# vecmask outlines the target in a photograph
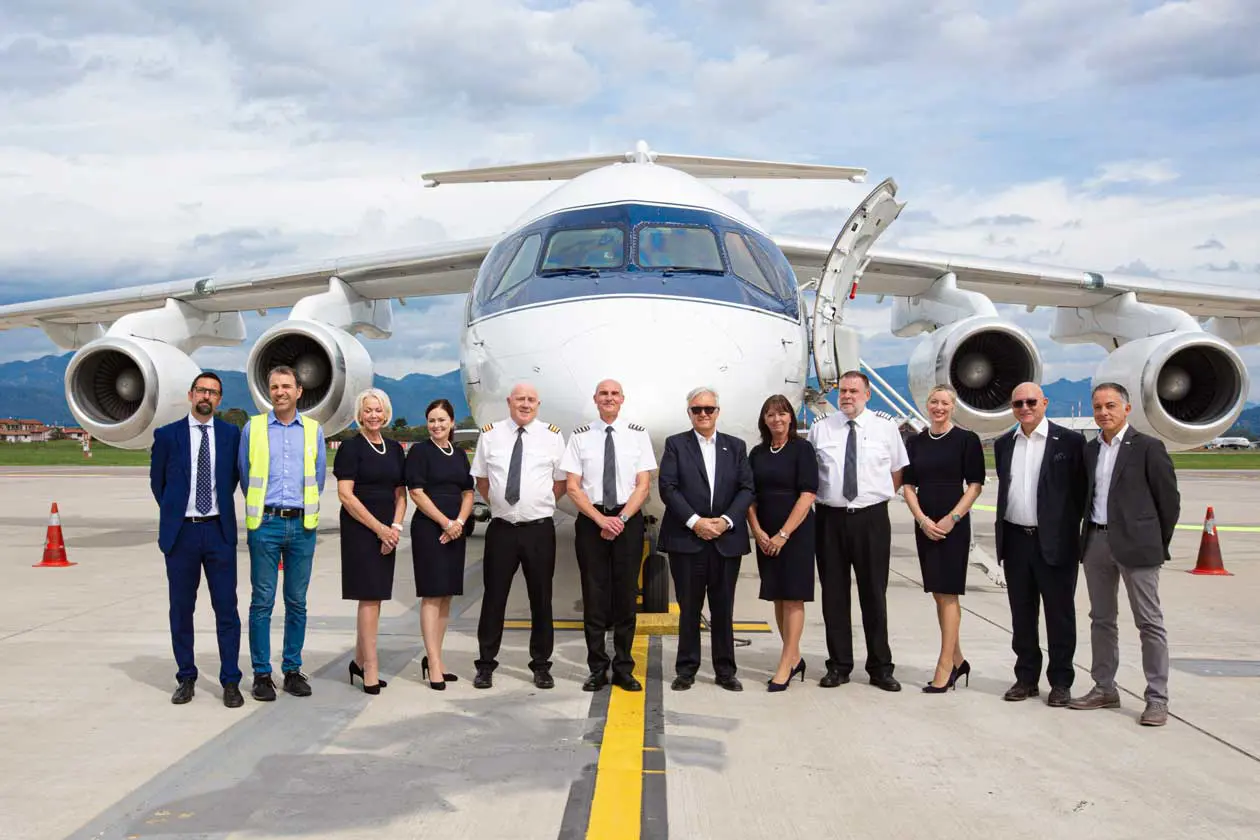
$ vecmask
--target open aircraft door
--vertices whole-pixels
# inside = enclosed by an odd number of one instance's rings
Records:
[[[857,369],[859,364],[859,343],[857,331],[843,325],[843,312],[846,301],[854,299],[862,272],[867,262],[866,254],[872,245],[897,217],[905,205],[895,200],[897,186],[890,177],[874,188],[853,212],[838,235],[827,257],[817,288],[811,326],[812,350],[819,383],[814,402],[824,402],[821,396],[836,386],[840,375],[847,370]]]

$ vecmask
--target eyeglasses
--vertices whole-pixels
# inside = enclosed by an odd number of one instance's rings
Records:
[[[195,394],[207,396],[219,396],[221,392],[219,390],[201,387],[197,387],[192,390]]]
[[[1016,399],[1011,401],[1011,406],[1016,409],[1023,408],[1034,408],[1038,406],[1041,400],[1037,399],[1026,399],[1020,400]]]
[[[703,414],[707,415],[715,413],[719,408],[716,406],[691,406],[689,409],[690,413],[697,416]]]

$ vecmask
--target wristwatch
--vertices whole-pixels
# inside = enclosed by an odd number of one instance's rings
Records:
[[[623,513],[618,514],[618,518],[623,524],[628,523],[629,517]]]
[[[784,531],[780,530],[777,535],[785,540],[789,539],[789,535]]]
[[[958,523],[961,520],[962,516],[956,513],[951,514],[951,518],[954,523]]]

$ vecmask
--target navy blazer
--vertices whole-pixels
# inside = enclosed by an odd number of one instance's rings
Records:
[[[1084,453],[1086,443],[1083,434],[1048,421],[1047,439],[1037,483],[1037,506],[1038,540],[1043,558],[1048,565],[1076,564],[1080,555],[1081,523],[1085,508],[1086,480]],[[999,483],[995,522],[995,541],[999,564],[1003,562],[1003,527],[1008,501],[1015,436],[1020,431],[1018,425],[994,441],[995,465]]]
[[[179,420],[159,428],[155,431],[150,468],[151,491],[160,508],[158,543],[164,554],[173,550],[187,511],[192,479],[192,450],[188,419],[187,414]],[[241,434],[239,428],[216,417],[213,421],[214,437],[216,494],[223,540],[234,547],[238,541],[233,493],[239,485],[239,470],[237,458]]]
[[[709,483],[696,433],[690,430],[666,438],[658,474],[658,484],[665,509],[658,540],[659,547],[666,552],[687,553],[701,552],[707,542],[685,526],[692,513],[704,518],[727,516],[735,526],[713,541],[720,555],[735,558],[750,552],[750,541],[746,519],[747,510],[754,500],[753,475],[744,440],[716,431],[716,483],[711,506]]]

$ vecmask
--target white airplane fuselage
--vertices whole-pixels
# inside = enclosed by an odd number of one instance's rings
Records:
[[[592,171],[569,182],[533,207],[486,258],[468,302],[461,337],[461,371],[470,408],[479,425],[507,417],[507,396],[517,382],[532,383],[540,397],[539,419],[560,427],[565,436],[598,416],[593,397],[597,383],[607,378],[620,381],[626,397],[621,415],[648,428],[658,459],[667,436],[690,428],[685,395],[701,385],[717,390],[721,407],[717,429],[754,444],[758,439],[757,416],[766,397],[783,393],[798,409],[803,398],[809,361],[807,313],[790,266],[749,215],[728,199],[685,173],[651,164],[625,164]],[[557,258],[549,243],[565,244],[559,235],[595,243],[596,257],[563,257]],[[757,274],[741,256],[748,247],[760,247],[761,280],[747,281],[734,272]],[[537,268],[524,280],[512,268],[515,254]],[[660,495],[654,491],[646,511],[660,514]],[[600,264],[568,273],[563,266]],[[704,273],[687,273],[699,262],[709,269]],[[517,282],[505,294],[495,290]],[[722,249],[712,249],[707,233]]]

